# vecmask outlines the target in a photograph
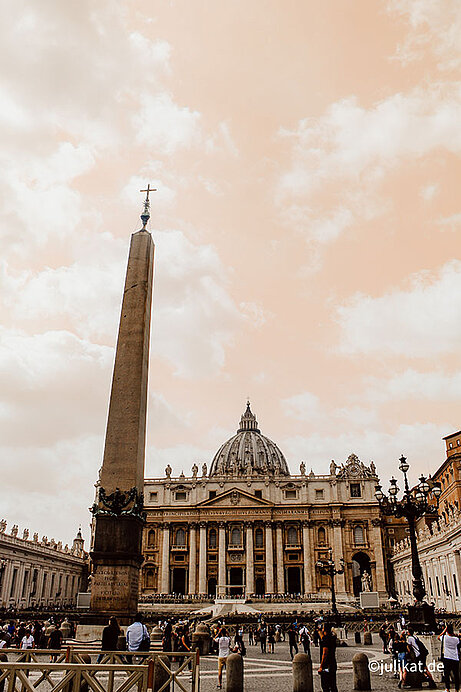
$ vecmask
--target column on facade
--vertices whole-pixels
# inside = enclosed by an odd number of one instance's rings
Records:
[[[386,592],[385,566],[384,561],[384,557],[382,543],[381,520],[377,518],[371,520],[372,526],[372,538],[371,543],[373,547],[375,559],[376,583],[374,586],[374,590],[380,592]]]
[[[306,520],[302,522],[302,533],[303,555],[304,586],[304,594],[312,593],[313,589],[312,580],[312,573],[315,568],[315,563],[311,561],[309,531],[309,522]]]
[[[246,587],[245,591],[246,595],[252,594],[255,592],[254,571],[254,560],[253,537],[253,522],[246,522]]]
[[[163,524],[162,551],[161,578],[160,592],[164,594],[169,593],[170,587],[170,538],[170,527],[169,523]]]
[[[274,581],[273,558],[273,547],[272,528],[272,524],[269,520],[265,525],[266,534],[265,537],[265,543],[266,551],[265,549],[266,571],[266,593],[274,593]]]
[[[205,594],[207,590],[206,583],[207,552],[207,538],[206,523],[202,522],[200,524],[199,553],[199,579],[198,590],[201,595]]]
[[[227,582],[226,577],[226,562],[225,529],[225,523],[221,522],[219,525],[218,536],[219,536],[218,541],[218,595],[224,596],[226,591],[226,586]]]
[[[0,599],[1,605],[8,606],[11,586],[11,582],[13,573],[13,564],[9,559],[4,567],[2,581],[2,587],[0,595]]]
[[[454,575],[456,579],[456,583],[458,595],[457,597],[455,589],[455,598],[459,598],[461,594],[461,559],[459,550],[454,550]]]
[[[312,592],[315,593],[317,592],[317,574],[315,565],[316,563],[316,555],[315,551],[316,537],[316,530],[314,522],[307,522],[308,530],[308,536],[310,540],[309,550],[310,562],[310,573],[312,588]]]
[[[344,522],[336,518],[333,522],[333,557],[337,567],[338,567],[342,559],[344,559],[342,534]],[[345,573],[336,575],[335,579],[336,581],[336,589],[338,593],[346,593],[345,580]]]
[[[281,594],[285,593],[284,567],[283,544],[283,538],[282,523],[277,521],[276,526],[276,562],[277,584],[277,593]]]
[[[192,523],[189,527],[189,586],[188,590],[189,594],[196,594],[196,524]]]

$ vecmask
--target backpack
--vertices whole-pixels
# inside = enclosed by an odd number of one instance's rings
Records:
[[[414,638],[420,652],[420,656],[423,658],[427,657],[429,653],[428,649],[420,639],[414,635]]]

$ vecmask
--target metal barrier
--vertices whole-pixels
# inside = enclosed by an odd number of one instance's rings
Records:
[[[0,662],[0,690],[6,683],[5,692],[68,692],[131,692],[162,692],[168,690],[171,682],[174,690],[185,692],[199,692],[199,651],[187,652],[143,652],[79,650],[74,651],[69,647],[61,650],[35,649],[20,650],[16,649],[1,649],[3,654],[17,657],[14,662]],[[100,663],[86,661],[96,657],[102,656]],[[178,663],[178,667],[173,670],[173,663]],[[190,674],[185,671],[190,668]],[[155,680],[156,674],[160,680]]]

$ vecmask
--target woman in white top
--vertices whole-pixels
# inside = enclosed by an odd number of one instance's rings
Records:
[[[442,643],[441,647],[442,651],[442,656],[444,668],[444,679],[446,691],[449,692],[450,688],[450,680],[452,674],[456,692],[459,692],[459,683],[460,679],[459,672],[459,648],[461,644],[460,638],[454,635],[453,625],[449,623],[439,637]]]
[[[21,649],[30,649],[34,647],[34,638],[31,634],[30,630],[26,630],[25,635],[22,639],[21,642]]]

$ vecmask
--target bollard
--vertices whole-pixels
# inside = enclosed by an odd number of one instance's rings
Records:
[[[293,657],[293,692],[313,692],[313,683],[312,662],[311,658],[308,654],[298,653]]]
[[[363,653],[356,653],[352,659],[353,669],[353,690],[371,690],[371,686],[369,664],[368,656]]]
[[[226,692],[243,692],[244,688],[244,678],[243,659],[241,655],[237,653],[233,653],[227,657],[226,670]]]
[[[162,692],[170,692],[170,683],[165,687],[161,687],[166,684],[170,676],[166,669],[161,665],[160,660],[168,667],[166,668],[171,668],[171,663],[168,657],[164,655],[160,655],[155,657],[153,664],[153,692],[158,692],[158,690],[162,689]]]
[[[372,645],[372,633],[368,631],[367,630],[364,634],[364,645]]]
[[[355,644],[361,644],[361,635],[360,631],[356,631],[354,634],[355,642]]]

